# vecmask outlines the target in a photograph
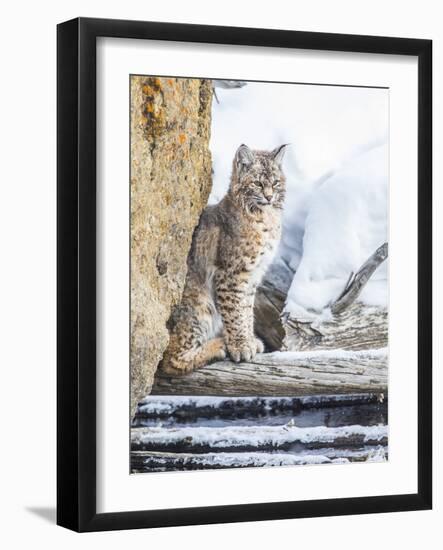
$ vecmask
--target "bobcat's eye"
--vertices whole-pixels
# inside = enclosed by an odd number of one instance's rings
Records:
[[[254,185],[257,187],[261,188],[262,187],[262,183],[259,181],[254,181]]]
[[[272,185],[272,187],[276,187],[279,186],[280,182],[279,180],[275,180]]]

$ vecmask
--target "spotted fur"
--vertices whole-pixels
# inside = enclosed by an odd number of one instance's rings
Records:
[[[194,233],[192,245],[188,258],[188,270],[182,301],[171,318],[170,341],[161,365],[162,370],[173,372],[189,372],[212,361],[225,358],[227,352],[233,361],[248,361],[264,349],[263,343],[255,336],[253,310],[256,289],[271,262],[281,235],[281,215],[285,194],[285,179],[281,166],[285,145],[270,151],[255,151],[242,144],[237,151],[233,163],[230,187],[224,198],[216,205],[207,207],[202,214],[199,224]]]

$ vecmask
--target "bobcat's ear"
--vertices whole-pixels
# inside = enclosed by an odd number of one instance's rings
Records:
[[[286,150],[286,147],[290,144],[284,144],[274,149],[271,154],[272,154],[273,158],[280,167]]]
[[[243,168],[247,168],[253,163],[254,157],[252,152],[247,145],[243,144],[237,149],[235,156],[235,160],[236,164],[239,169]]]

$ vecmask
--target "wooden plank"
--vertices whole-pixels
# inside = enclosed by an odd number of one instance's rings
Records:
[[[367,393],[387,394],[387,350],[379,350],[350,352],[331,350],[307,353],[290,352],[286,353],[258,354],[252,362],[238,364],[227,361],[219,362],[206,366],[187,375],[170,375],[158,371],[152,391],[152,395],[203,395],[234,396],[292,396]]]

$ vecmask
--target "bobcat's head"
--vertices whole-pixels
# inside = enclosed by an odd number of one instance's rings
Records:
[[[234,159],[233,174],[230,191],[236,199],[248,212],[252,213],[272,207],[282,209],[285,195],[285,178],[281,166],[286,146],[282,145],[271,151],[252,150],[243,144],[238,148]]]

